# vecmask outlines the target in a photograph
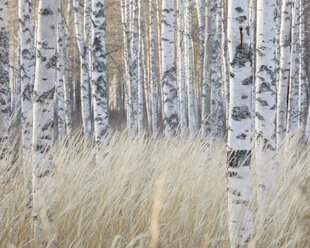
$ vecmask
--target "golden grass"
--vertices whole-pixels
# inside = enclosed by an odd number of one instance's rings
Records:
[[[56,145],[51,151],[56,170],[53,179],[56,207],[55,222],[59,247],[194,247],[229,247],[229,239],[227,222],[226,164],[226,147],[224,141],[202,143],[198,140],[188,140],[180,137],[170,138],[152,138],[144,137],[140,139],[128,138],[125,133],[115,133],[109,137],[109,145],[102,148],[102,153],[107,155],[96,165],[96,151],[89,142],[82,138],[75,138],[66,145],[62,143]],[[310,150],[308,144],[300,144],[298,138],[291,138],[268,162],[265,167],[278,164],[277,176],[273,185],[266,190],[264,209],[257,210],[256,193],[261,171],[253,165],[252,189],[253,195],[251,207],[255,217],[255,229],[249,247],[310,247],[309,229],[310,211]],[[0,247],[36,247],[33,236],[31,209],[29,209],[29,196],[24,189],[22,162],[20,157],[10,153],[0,164]]]

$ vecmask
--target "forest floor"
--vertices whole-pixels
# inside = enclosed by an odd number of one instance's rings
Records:
[[[55,207],[54,223],[57,231],[58,247],[198,247],[229,247],[227,211],[226,146],[224,140],[215,142],[210,139],[203,143],[198,139],[188,139],[179,137],[169,138],[130,138],[123,132],[116,132],[108,138],[102,146],[100,162],[96,163],[96,149],[83,138],[77,137],[69,142],[57,144],[45,157],[52,155],[55,168],[53,184]],[[252,198],[250,206],[255,218],[253,235],[248,247],[310,247],[310,145],[301,142],[299,138],[289,138],[283,146],[266,160],[266,168],[277,165],[277,173],[273,183],[265,190],[264,209],[257,209],[257,190],[263,169],[258,170],[253,159],[251,184]],[[25,191],[21,156],[14,151],[8,154],[0,163],[0,247],[36,247],[33,237],[32,218],[29,206],[29,194]]]

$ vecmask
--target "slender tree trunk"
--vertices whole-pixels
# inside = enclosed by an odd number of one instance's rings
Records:
[[[162,5],[162,24],[161,33],[161,48],[162,82],[163,105],[164,107],[163,111],[164,113],[164,131],[166,135],[172,134],[176,133],[176,131],[178,124],[178,106],[176,74],[175,56],[174,37],[175,16],[174,5],[174,1],[167,0],[163,0]]]
[[[215,0],[212,2],[211,11],[213,12],[212,19],[212,33],[214,34],[213,39],[213,48],[211,62],[211,68],[210,73],[211,81],[210,79],[211,93],[211,97],[210,116],[208,125],[211,131],[211,135],[219,135],[223,133],[224,129],[224,118],[225,118],[222,93],[222,80],[221,49],[221,10],[222,6],[219,0]]]
[[[231,247],[245,246],[251,236],[253,228],[253,218],[249,206],[251,195],[249,188],[250,178],[250,168],[251,152],[250,148],[251,140],[251,89],[253,80],[252,69],[252,62],[253,50],[250,43],[250,37],[247,31],[249,29],[248,14],[248,0],[234,0],[228,2],[228,45],[230,61],[230,90],[231,94],[228,139],[228,200],[229,230]]]
[[[106,31],[105,8],[105,0],[92,0],[92,63],[93,64],[92,71],[92,88],[93,94],[92,94],[94,105],[95,134],[96,142],[100,143],[103,139],[108,130],[108,93],[106,83],[106,54],[105,37]]]
[[[256,47],[255,44],[256,32],[256,22],[257,4],[257,0],[250,0],[250,13],[249,20],[250,32],[250,36],[252,47]],[[257,78],[253,77],[252,89],[251,94],[251,126],[253,132],[255,129],[255,107],[256,103],[255,97],[256,99],[256,93],[255,95],[256,90],[255,88],[256,82],[255,84],[256,79]],[[255,74],[256,61],[255,56],[252,56],[252,75],[256,75]]]
[[[57,120],[58,126],[58,136],[59,138],[63,138],[65,134],[66,130],[65,113],[65,109],[64,86],[64,58],[63,54],[64,48],[64,41],[63,43],[64,35],[63,9],[62,2],[63,1],[59,1],[57,20],[58,20],[57,25],[57,64],[56,87],[56,100],[57,112],[56,110],[58,122]]]
[[[131,28],[130,32],[131,32],[131,71],[132,75],[131,82],[131,97],[132,101],[131,102],[132,106],[131,117],[132,121],[131,124],[130,131],[132,135],[136,135],[138,131],[138,69],[139,71],[138,64],[138,40],[139,42],[138,33],[138,0],[130,0],[131,16],[132,14],[131,23]]]
[[[281,13],[281,18],[280,41],[280,55],[281,53],[280,62],[280,72],[279,76],[280,82],[278,90],[277,105],[277,143],[280,144],[284,139],[286,134],[287,118],[287,98],[288,86],[290,67],[290,58],[291,46],[290,48],[291,42],[290,38],[291,26],[291,16],[292,0],[284,0],[283,3]]]
[[[298,126],[298,102],[299,102],[298,98],[299,94],[299,71],[300,67],[299,34],[299,25],[300,17],[299,11],[300,9],[299,4],[299,0],[295,0],[292,9],[292,16],[291,37],[291,41],[292,41],[291,45],[290,66],[290,77],[289,81],[290,85],[289,88],[288,109],[287,132],[293,132],[297,130]]]
[[[157,101],[157,95],[156,78],[155,57],[155,42],[154,13],[154,1],[150,0],[149,4],[150,12],[150,72],[152,92],[152,131],[154,135],[157,132],[158,128],[158,122],[157,118],[158,114]]]
[[[10,91],[9,84],[10,86],[9,77],[9,43],[8,20],[8,0],[1,0],[0,3],[0,55],[1,53],[0,62],[0,100],[1,104],[0,109],[0,141],[6,142],[8,138],[8,130],[7,126],[9,122],[10,108]],[[1,158],[3,155],[1,153]]]
[[[76,32],[76,36],[80,57],[80,61],[81,65],[80,69],[81,97],[82,116],[84,132],[86,134],[90,134],[91,130],[90,97],[89,98],[90,93],[89,78],[89,59],[88,46],[86,42],[83,38],[83,35],[80,10],[79,0],[73,0],[75,24]],[[87,21],[86,23],[84,19],[84,21],[87,26]]]
[[[229,59],[227,49],[227,32],[226,17],[227,17],[225,0],[223,0],[222,15],[222,27],[221,25],[222,31],[222,74],[224,83],[225,103],[225,115],[226,127],[227,129],[229,114],[229,103],[230,95],[229,84]]]
[[[307,107],[308,94],[307,87],[306,63],[305,60],[306,60],[305,53],[305,13],[306,15],[305,8],[305,2],[304,0],[300,0],[300,24],[299,29],[300,27],[299,33],[300,37],[299,38],[299,49],[300,47],[299,54],[300,65],[299,74],[299,87],[298,118],[298,124],[299,128],[304,127],[306,123]],[[310,112],[310,109],[307,110]]]
[[[177,3],[177,59],[177,78],[178,82],[179,104],[179,111],[180,125],[182,133],[186,135],[188,127],[187,118],[187,91],[185,85],[185,60],[184,33],[184,0],[178,0]]]
[[[185,79],[187,88],[188,108],[189,131],[190,135],[193,137],[196,131],[195,107],[194,99],[193,78],[193,60],[192,41],[191,43],[192,35],[192,0],[186,0],[186,4],[185,29],[186,36],[185,37],[185,53],[186,57],[185,64]]]
[[[123,31],[124,45],[124,58],[125,62],[126,88],[126,107],[127,127],[129,132],[131,130],[130,129],[132,121],[132,108],[131,87],[131,55],[130,48],[130,29],[129,20],[130,22],[129,13],[129,5],[128,0],[121,0],[122,14]]]
[[[204,54],[205,54],[204,58],[203,79],[202,88],[201,103],[202,107],[201,108],[201,121],[202,137],[203,141],[209,133],[210,134],[209,126],[208,124],[208,120],[210,112],[210,103],[211,105],[210,99],[211,95],[210,94],[210,67],[211,57],[210,55],[212,51],[213,47],[213,38],[212,27],[211,2],[209,1],[206,2],[205,19],[205,44],[204,48],[205,50]]]
[[[144,82],[143,67],[143,53],[144,55],[143,48],[143,35],[144,37],[143,30],[143,23],[142,25],[143,19],[143,14],[142,16],[143,11],[142,4],[141,0],[137,0],[138,4],[138,114],[137,112],[138,118],[138,132],[141,134],[143,131],[143,126],[144,106],[144,94],[143,87],[144,83],[146,84],[147,82]]]
[[[19,10],[20,32],[21,30],[20,39],[20,67],[19,67],[21,75],[21,114],[22,136],[23,155],[24,175],[25,182],[27,190],[31,190],[31,167],[30,162],[26,159],[31,151],[32,143],[32,130],[33,122],[32,124],[33,97],[34,77],[33,77],[35,69],[34,37],[34,28],[32,22],[32,8],[30,0],[19,0]]]
[[[54,172],[54,168],[50,156],[45,154],[51,149],[53,143],[54,109],[53,99],[54,99],[57,60],[56,51],[56,45],[57,5],[47,0],[40,0],[38,10],[38,20],[37,43],[36,48],[37,52],[36,61],[36,74],[34,90],[34,105],[33,128],[33,177],[32,181],[33,197],[33,214],[35,238],[37,242],[38,247],[51,241],[56,247],[56,233],[53,222],[54,216],[53,212],[54,210],[52,176]]]
[[[258,163],[258,168],[262,168],[267,161],[265,160],[268,158],[267,154],[275,150],[276,146],[276,106],[277,102],[276,79],[276,67],[277,47],[276,43],[277,15],[276,9],[279,8],[276,1],[260,0],[257,3],[257,25],[256,48],[256,110],[255,114],[256,118],[255,123],[255,129],[257,138],[255,139],[256,155],[256,163]],[[269,169],[264,175],[260,183],[258,194],[258,202],[260,208],[262,203],[263,190],[272,183],[274,167]]]
[[[199,91],[202,89],[199,89],[202,85],[203,81],[203,74],[204,60],[204,56],[205,48],[204,50],[205,31],[205,20],[204,16],[205,14],[204,1],[202,0],[195,0],[196,2],[197,11],[198,15],[199,35],[200,44],[199,61],[199,74],[198,87]],[[198,98],[198,102],[202,101],[201,100],[199,96]]]
[[[64,35],[63,55],[64,65],[64,92],[65,110],[65,114],[66,128],[67,134],[71,137],[73,133],[72,112],[72,102],[71,100],[72,90],[69,79],[69,49],[70,33],[71,19],[71,15],[72,7],[71,0],[68,0],[67,18],[66,27],[66,31]]]

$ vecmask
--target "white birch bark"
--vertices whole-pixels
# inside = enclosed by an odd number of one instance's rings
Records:
[[[143,48],[143,35],[144,37],[143,30],[143,23],[142,25],[143,19],[143,14],[142,16],[143,11],[142,6],[142,0],[137,0],[138,8],[138,109],[137,113],[138,125],[138,130],[139,134],[142,134],[143,130],[143,124],[144,104],[144,94],[143,87],[144,83],[146,84],[147,82],[144,82],[143,65],[143,53],[144,55]]]
[[[88,46],[86,41],[83,37],[83,33],[80,10],[79,0],[73,0],[74,12],[75,26],[76,36],[80,57],[80,61],[81,65],[80,70],[81,95],[82,118],[83,122],[84,134],[91,134],[91,127],[90,100],[89,71],[89,57]],[[90,1],[88,0],[86,3]],[[87,24],[87,22],[83,21]]]
[[[34,37],[34,29],[32,21],[32,8],[30,0],[19,0],[19,9],[20,35],[20,54],[21,52],[20,61],[21,87],[21,114],[22,136],[23,155],[24,177],[27,190],[31,190],[31,167],[26,159],[27,154],[31,153],[32,141],[32,130],[33,122],[32,124],[33,97],[34,77],[33,77],[35,69]]]
[[[35,237],[38,247],[46,242],[50,242],[55,244],[56,240],[56,234],[53,223],[53,194],[52,177],[54,168],[50,158],[45,158],[46,154],[50,150],[53,143],[54,109],[54,103],[53,103],[55,88],[55,79],[57,62],[56,49],[57,5],[47,0],[40,0],[38,10],[38,25],[36,51],[37,51],[36,62],[36,74],[34,90],[33,143],[33,177],[32,181],[33,199],[33,216]]]
[[[65,118],[67,135],[70,137],[73,135],[72,111],[72,103],[71,99],[72,89],[69,80],[69,49],[70,34],[71,20],[71,15],[72,7],[71,0],[68,0],[67,10],[66,31],[64,35],[63,57],[64,63],[64,90],[65,112]]]
[[[163,0],[162,4],[161,41],[161,54],[162,76],[162,91],[163,97],[164,131],[166,135],[174,134],[178,125],[178,103],[176,75],[174,34],[175,19],[174,1],[167,0]]]
[[[211,105],[210,98],[211,97],[210,90],[210,69],[211,55],[213,47],[212,19],[211,10],[211,1],[207,1],[206,3],[205,18],[205,39],[204,48],[205,50],[203,74],[202,90],[201,101],[201,121],[202,139],[205,139],[208,134],[210,134],[208,118],[209,118],[210,110],[210,103]]]
[[[291,46],[290,48],[291,42],[290,36],[291,28],[291,10],[292,0],[284,0],[281,11],[281,17],[280,40],[280,60],[279,85],[277,99],[277,144],[281,143],[285,137],[286,133],[287,119],[287,98],[288,86],[290,67],[290,58]]]
[[[64,29],[63,14],[63,10],[62,1],[59,1],[57,17],[57,64],[56,87],[56,94],[57,118],[58,136],[60,139],[63,138],[66,132],[65,109],[64,86],[64,76],[65,78],[64,69],[64,58],[63,54],[64,50]]]
[[[187,132],[188,127],[187,120],[187,102],[186,97],[187,99],[187,93],[185,83],[185,60],[184,33],[184,0],[178,0],[177,3],[177,59],[177,75],[179,99],[179,115],[180,125],[182,133],[186,134]]]
[[[249,207],[251,196],[249,188],[250,178],[250,159],[251,153],[250,149],[251,137],[251,90],[253,78],[252,71],[252,58],[253,50],[250,44],[250,37],[247,31],[249,29],[248,12],[248,0],[234,0],[228,2],[228,44],[230,63],[230,90],[231,94],[230,101],[230,109],[228,139],[228,200],[229,230],[231,247],[245,246],[251,235],[253,228],[253,217]]]
[[[131,116],[131,123],[130,132],[132,135],[136,135],[138,131],[138,68],[138,40],[139,42],[138,33],[138,0],[130,0],[130,7],[131,19],[130,23],[131,29],[130,27],[131,39],[131,44],[130,48],[131,52],[131,87],[130,85],[131,92],[131,96],[130,94],[132,107]]]
[[[221,28],[222,34],[222,61],[222,75],[224,83],[225,104],[225,117],[226,127],[227,129],[229,114],[229,101],[230,97],[229,80],[229,59],[227,49],[227,33],[226,16],[227,18],[226,11],[226,1],[223,1],[222,14],[222,24]]]
[[[130,31],[129,26],[130,28],[129,21],[130,21],[129,14],[129,4],[128,0],[121,0],[122,16],[123,29],[124,49],[124,59],[125,63],[126,87],[126,107],[127,127],[129,132],[131,130],[130,129],[132,121],[132,106],[131,101],[132,103],[131,92],[131,73],[130,46]]]
[[[189,132],[191,136],[194,136],[196,131],[195,107],[194,97],[193,82],[193,51],[191,39],[192,39],[192,0],[186,0],[185,31],[186,34],[185,39],[185,53],[186,57],[185,62],[185,78],[187,90],[188,108],[188,120]]]
[[[277,102],[276,79],[276,67],[277,47],[276,43],[277,19],[277,14],[276,9],[279,7],[275,1],[262,0],[258,0],[257,5],[257,24],[256,47],[256,99],[255,114],[256,118],[255,123],[255,129],[256,137],[255,142],[256,154],[256,163],[258,163],[258,168],[262,168],[266,164],[267,154],[276,150],[276,108]],[[258,203],[259,208],[264,207],[262,204],[264,189],[272,183],[274,172],[274,168],[268,168],[261,179],[258,191]]]
[[[299,77],[299,92],[298,113],[298,124],[299,128],[300,128],[304,127],[306,123],[307,107],[308,94],[307,89],[307,80],[306,69],[305,42],[305,13],[306,15],[305,8],[305,2],[304,0],[300,0],[300,14],[300,22],[299,29],[300,27],[299,33],[300,37],[299,38],[299,58],[300,62]],[[308,112],[310,112],[310,109],[308,109]]]
[[[10,86],[9,77],[9,42],[8,19],[8,0],[1,0],[0,3],[0,55],[1,53],[0,60],[0,100],[1,104],[0,109],[0,141],[6,142],[8,135],[8,131],[7,124],[9,123],[10,107],[10,91],[9,84]],[[1,158],[3,155],[1,153]]]
[[[256,22],[257,4],[257,0],[251,0],[250,3],[250,14],[249,18],[250,32],[250,36],[252,47],[256,47],[255,44],[255,38],[256,32],[255,34],[256,26]],[[255,85],[256,85],[255,82],[256,78],[254,76],[253,79],[252,87],[251,100],[251,121],[252,127],[251,127],[254,132],[255,128],[255,106],[256,102],[255,97],[256,97],[255,90],[256,92]],[[252,74],[255,75],[255,62],[256,64],[255,56],[252,56],[253,65],[252,68]]]
[[[157,118],[158,114],[157,103],[157,96],[156,77],[155,56],[155,41],[154,12],[154,4],[153,0],[150,0],[149,4],[150,12],[150,76],[151,80],[152,96],[152,131],[154,135],[157,132],[158,128],[158,122]]]
[[[300,8],[299,7],[299,0],[294,0],[292,10],[292,14],[291,37],[291,44],[290,67],[289,92],[288,105],[288,109],[287,132],[293,132],[297,130],[298,126],[298,105],[299,99],[298,101],[299,91],[299,71],[300,67],[299,42],[299,22],[300,18],[299,13]]]
[[[205,14],[204,1],[202,0],[194,0],[196,1],[196,5],[198,16],[199,34],[200,45],[199,58],[199,80],[198,85],[201,86],[203,81],[203,75],[204,57],[204,48],[205,30],[205,20],[204,16]],[[199,103],[201,100],[199,96],[198,101]]]
[[[225,118],[222,93],[222,77],[221,54],[221,10],[222,6],[219,0],[213,0],[211,7],[211,12],[213,12],[212,19],[212,33],[214,34],[213,39],[213,48],[211,62],[210,78],[211,96],[211,101],[209,122],[208,126],[210,127],[211,135],[216,136],[222,134],[224,130],[224,118]]]
[[[108,130],[108,93],[106,83],[106,53],[105,38],[106,30],[105,7],[105,0],[92,0],[92,65],[92,81],[91,79],[92,87],[92,94],[94,105],[94,121],[96,143],[101,143],[103,139]]]

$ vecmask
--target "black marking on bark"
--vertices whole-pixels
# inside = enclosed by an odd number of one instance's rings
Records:
[[[53,11],[49,8],[42,8],[39,10],[39,14],[43,16],[53,15]]]
[[[232,111],[232,119],[234,119],[236,121],[240,121],[246,119],[248,119],[251,115],[251,114],[249,110],[248,106],[242,106],[240,107],[234,107]]]
[[[251,150],[235,150],[231,151],[228,151],[227,155],[228,163],[228,167],[233,168],[238,168],[242,166],[245,167],[250,167],[251,159]]]

